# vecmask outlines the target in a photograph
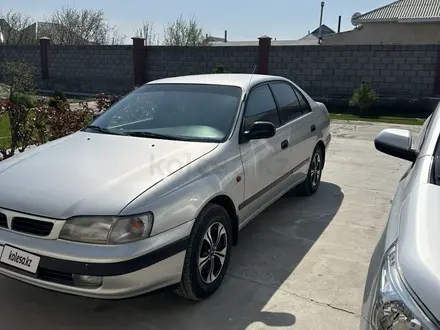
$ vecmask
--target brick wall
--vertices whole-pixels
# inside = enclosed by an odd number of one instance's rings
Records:
[[[300,47],[296,46],[279,46],[270,48],[269,68],[270,74],[282,75],[295,81],[313,95],[322,96],[343,96],[350,95],[359,85],[362,79],[368,80],[381,95],[396,96],[411,96],[416,97],[433,96],[435,84],[438,50],[437,46],[429,45],[401,46],[385,45],[361,46],[306,46]]]
[[[50,78],[47,87],[53,89],[59,89],[69,91],[94,92],[99,92],[104,90],[110,92],[126,92],[132,89],[133,85],[133,71],[132,46],[57,46],[51,45],[48,52],[49,72]]]
[[[38,45],[0,45],[0,64],[6,61],[19,61],[27,63],[33,67],[36,80],[39,82],[41,75],[40,49]]]
[[[313,96],[349,96],[363,79],[369,80],[380,95],[385,96],[433,97],[437,81],[437,90],[440,85],[440,78],[437,74],[437,60],[440,49],[438,45],[393,45],[323,46],[271,46],[269,53],[269,74],[285,76],[296,82]],[[132,89],[134,84],[133,46],[56,46],[52,45],[48,47],[49,79],[45,80],[42,87],[73,92],[95,93],[102,91],[124,93]],[[145,61],[144,73],[147,81],[170,76],[204,73],[210,73],[217,64],[224,64],[230,72],[251,73],[258,62],[258,46],[173,47],[151,46],[142,50]],[[41,76],[40,46],[0,46],[0,62],[7,60],[23,60],[34,66],[37,77]]]
[[[221,64],[227,67],[229,71],[239,73],[252,73],[254,68],[257,63],[257,47],[198,47],[176,47],[152,46],[147,48],[146,67],[146,75],[148,80],[152,80],[166,77],[182,75],[210,73],[217,64]]]

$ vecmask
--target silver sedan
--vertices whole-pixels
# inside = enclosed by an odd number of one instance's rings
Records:
[[[425,330],[430,329],[440,329],[440,234],[440,116],[440,105],[425,122],[414,145],[413,145],[411,131],[399,129],[386,129],[377,136],[375,143],[377,149],[387,154],[410,162],[408,169],[401,179],[394,195],[387,225],[372,257],[365,288],[360,329],[368,330],[396,329],[400,330],[411,329]]]
[[[170,78],[149,82],[127,95],[81,131],[38,147],[0,163],[0,274],[34,285],[57,291],[96,298],[115,299],[134,296],[167,286],[176,285],[176,293],[193,300],[205,299],[219,287],[226,273],[233,245],[238,244],[238,232],[251,220],[284,194],[296,186],[305,195],[313,195],[318,189],[328,147],[330,142],[329,115],[324,104],[315,101],[292,81],[276,76],[237,74],[212,74]]]

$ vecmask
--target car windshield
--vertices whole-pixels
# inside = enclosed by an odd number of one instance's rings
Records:
[[[131,93],[112,106],[91,124],[86,131],[108,134],[120,134],[136,136],[180,140],[218,142],[223,141],[231,130],[232,126],[242,94],[241,88],[233,86],[200,84],[147,84]]]

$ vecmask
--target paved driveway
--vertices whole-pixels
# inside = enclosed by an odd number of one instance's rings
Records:
[[[0,277],[0,328],[9,330],[22,329],[45,330],[52,327],[57,330],[76,329],[110,330],[117,329],[131,330],[206,329],[340,329],[354,329],[358,328],[360,307],[369,258],[386,222],[390,198],[400,177],[408,166],[403,162],[376,152],[372,142],[374,136],[387,125],[334,122],[332,128],[334,137],[328,158],[322,185],[317,195],[309,198],[286,196],[261,215],[244,229],[240,236],[240,245],[234,250],[229,272],[219,292],[207,301],[195,304],[181,299],[169,292],[164,292],[124,301],[108,302],[74,297],[38,289]]]

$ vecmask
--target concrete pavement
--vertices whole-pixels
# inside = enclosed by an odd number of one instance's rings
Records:
[[[22,329],[45,330],[51,327],[59,330],[76,329],[111,330],[115,329],[134,330],[160,330],[171,329],[188,330],[209,329],[216,330],[233,329],[237,330],[260,329],[358,329],[360,308],[369,259],[386,223],[391,198],[400,177],[407,167],[407,163],[379,153],[374,148],[373,139],[380,130],[392,125],[365,123],[332,122],[333,137],[320,190],[315,196],[304,198],[292,194],[284,197],[246,227],[241,233],[239,246],[234,249],[227,277],[218,292],[207,301],[196,303],[188,302],[167,291],[123,301],[101,301],[70,296],[43,290],[0,277],[0,323],[1,329]],[[410,127],[416,133],[419,128]]]

